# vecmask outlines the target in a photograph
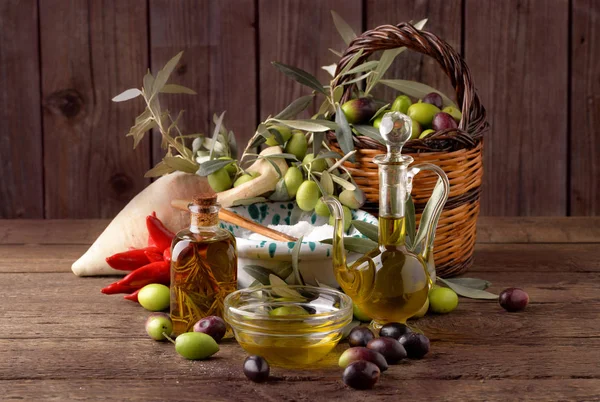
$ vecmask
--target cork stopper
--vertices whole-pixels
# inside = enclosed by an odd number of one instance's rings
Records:
[[[217,195],[215,194],[202,194],[195,196],[193,199],[193,204],[197,205],[198,206],[205,207],[212,206],[217,204]]]

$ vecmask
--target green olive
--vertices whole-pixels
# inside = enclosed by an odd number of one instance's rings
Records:
[[[422,131],[421,125],[415,120],[413,119],[411,119],[412,123],[412,134],[410,139],[414,139],[418,138]]]
[[[427,129],[420,134],[419,139],[423,139],[427,137],[429,135],[436,132],[432,129]]]
[[[242,175],[234,182],[233,187],[237,187],[245,183],[250,181],[259,176],[260,176],[260,173],[256,172],[250,172],[252,173]]]
[[[456,122],[459,123],[462,118],[462,114],[460,110],[457,108],[452,106],[448,106],[444,108],[443,107],[442,111],[451,115]]]
[[[403,114],[407,114],[407,112],[412,103],[411,99],[407,96],[405,95],[401,95],[396,98],[391,107],[391,110],[399,112]]]
[[[225,166],[225,168],[230,176],[235,176],[237,172],[236,164],[231,157],[225,156],[223,156],[218,158],[218,159],[223,160],[232,160],[232,163]]]
[[[379,128],[381,122],[383,117],[386,113],[390,112],[390,110],[386,110],[382,112],[378,115],[378,116],[373,122],[373,124],[372,124],[374,128]]]
[[[161,284],[149,284],[140,289],[138,296],[138,301],[142,307],[150,311],[161,311],[169,308],[170,302],[170,292],[169,287]]]
[[[412,105],[408,108],[407,115],[417,122],[423,127],[430,127],[432,122],[435,115],[440,112],[440,109],[433,105],[428,103],[417,103]]]
[[[287,143],[285,147],[285,152],[295,155],[297,159],[301,161],[305,157],[308,146],[307,140],[305,134],[301,131],[294,130],[291,137]]]
[[[173,328],[172,321],[169,314],[163,313],[152,313],[148,318],[146,322],[145,327],[147,334],[153,339],[157,341],[163,341],[167,340],[166,336],[170,336],[172,332]]]
[[[274,316],[300,315],[308,315],[308,312],[303,308],[300,306],[293,305],[289,306],[285,306],[279,307],[274,309],[269,312],[269,315]]]
[[[270,127],[269,126],[269,130],[276,130],[281,136],[283,140],[283,144],[279,144],[276,137],[272,135],[266,140],[266,144],[270,146],[274,146],[281,145],[285,144],[290,138],[292,136],[292,132],[290,128],[286,126],[280,125],[274,125]]]
[[[296,201],[299,207],[304,211],[312,211],[315,207],[318,201],[320,196],[320,192],[318,186],[314,181],[307,180],[302,183],[298,189],[296,196]]]
[[[178,354],[179,354],[187,359],[194,360],[201,360],[209,357],[219,351],[219,347],[215,340],[209,335],[199,332],[188,332],[179,335],[175,341],[175,348]]]
[[[319,199],[314,209],[315,209],[315,213],[319,216],[328,217],[330,216],[330,212],[328,206],[320,199]]]
[[[452,311],[457,307],[458,303],[458,297],[456,293],[451,289],[442,287],[434,287],[429,293],[430,310],[435,313],[448,313]]]
[[[208,177],[208,182],[213,191],[217,192],[221,192],[230,189],[232,186],[232,181],[226,169],[227,168],[222,168],[211,174]]]
[[[320,172],[324,171],[328,166],[327,163],[325,159],[319,159],[315,160],[315,158],[314,154],[310,153],[303,158],[302,164],[308,167],[310,164],[311,171],[316,172]]]
[[[290,197],[294,197],[298,190],[304,179],[303,175],[300,169],[295,166],[290,166],[284,176],[284,180],[288,193]]]
[[[343,207],[344,219],[344,232],[347,232],[351,225],[352,221],[352,214],[351,209],[344,205]],[[332,214],[329,219],[329,223],[332,227],[333,226],[335,225],[335,218]]]

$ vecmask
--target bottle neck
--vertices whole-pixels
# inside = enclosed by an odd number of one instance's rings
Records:
[[[407,191],[407,172],[406,165],[399,163],[379,163],[379,216],[389,218],[403,218],[405,215],[405,202],[409,193]]]
[[[202,229],[214,228],[218,225],[219,221],[218,214],[220,207],[216,205],[204,206],[193,205],[189,207],[191,214],[190,231],[194,232],[198,232]]]

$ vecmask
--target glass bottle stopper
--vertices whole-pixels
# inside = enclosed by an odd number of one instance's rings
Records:
[[[381,162],[401,162],[403,159],[401,152],[403,145],[411,138],[412,132],[412,122],[410,117],[399,112],[388,112],[383,117],[379,129],[381,135],[386,142],[387,154]]]

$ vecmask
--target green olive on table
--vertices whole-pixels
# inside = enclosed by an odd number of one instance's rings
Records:
[[[169,315],[165,313],[152,313],[147,319],[145,326],[146,331],[149,336],[153,339],[157,341],[163,341],[167,340],[167,336],[170,336],[173,330],[173,326],[172,321]]]
[[[452,311],[457,307],[458,303],[458,297],[456,293],[451,289],[442,287],[434,287],[429,293],[429,302],[430,304],[429,308],[432,312],[441,314],[448,313]]]
[[[232,186],[232,181],[226,169],[227,168],[221,168],[215,172],[208,175],[208,182],[213,191],[217,192],[221,192],[230,189]]]
[[[298,189],[296,196],[296,201],[301,210],[308,212],[313,210],[317,204],[320,196],[320,192],[318,186],[315,182],[310,180],[307,180],[302,183]]]
[[[141,306],[150,311],[161,311],[169,308],[170,302],[170,292],[169,287],[161,284],[149,284],[140,289],[138,296],[138,301]]]
[[[432,122],[435,115],[440,112],[440,109],[433,105],[428,103],[415,103],[408,108],[407,115],[417,122],[423,127],[429,128]]]
[[[209,357],[219,351],[219,347],[215,340],[210,336],[204,333],[198,332],[188,332],[179,335],[175,341],[175,348],[178,354],[189,360],[201,360]]]

